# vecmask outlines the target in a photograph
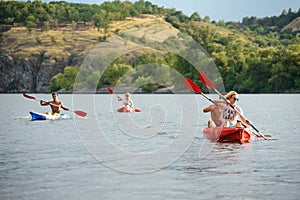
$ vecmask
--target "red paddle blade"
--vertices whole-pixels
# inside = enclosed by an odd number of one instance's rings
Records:
[[[26,99],[27,98],[31,99],[36,100],[36,98],[25,93],[23,93],[23,95]]]
[[[189,78],[185,78],[184,83],[185,86],[195,93],[202,93],[201,89],[191,80]]]
[[[109,93],[114,94],[114,91],[109,87],[107,88]]]
[[[74,113],[82,117],[84,117],[88,114],[87,113],[82,111],[76,110],[75,109]]]
[[[135,112],[140,112],[142,111],[138,109],[134,109]]]
[[[203,84],[205,84],[207,87],[215,90],[216,88],[214,84],[212,82],[206,75],[202,70],[199,75],[199,77]]]

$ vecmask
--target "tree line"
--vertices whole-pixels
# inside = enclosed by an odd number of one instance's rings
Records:
[[[3,24],[19,26],[24,26],[32,28],[37,27],[49,26],[54,29],[60,23],[83,22],[92,22],[95,27],[104,28],[108,26],[112,21],[123,20],[127,17],[135,17],[142,13],[145,14],[166,14],[167,9],[153,5],[149,2],[142,0],[132,3],[128,1],[124,1],[116,0],[112,2],[105,2],[100,5],[94,4],[69,3],[64,1],[55,1],[47,3],[38,0],[25,2],[19,1],[6,1],[0,0],[0,23]]]

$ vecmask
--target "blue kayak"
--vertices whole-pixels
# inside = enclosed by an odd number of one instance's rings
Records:
[[[53,120],[66,119],[70,119],[70,115],[66,114],[54,115],[49,114],[45,114],[34,112],[30,111],[32,112],[29,112],[31,116],[31,120],[33,121],[38,120]]]

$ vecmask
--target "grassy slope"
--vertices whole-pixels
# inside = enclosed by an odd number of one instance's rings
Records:
[[[25,58],[33,54],[38,54],[45,49],[47,56],[59,58],[68,56],[72,53],[83,53],[97,43],[98,37],[102,35],[101,33],[93,29],[92,28],[86,31],[75,31],[73,34],[72,31],[58,30],[51,30],[47,32],[42,32],[38,30],[33,31],[30,35],[25,27],[16,27],[18,28],[13,28],[8,31],[4,33],[4,42],[2,46],[9,54],[13,54],[16,56]]]
[[[98,43],[99,45],[100,38],[104,36],[104,29],[97,30],[92,26],[79,27],[84,30],[76,30],[72,32],[71,24],[62,28],[58,28],[57,30],[42,31],[38,29],[33,30],[30,35],[25,27],[12,27],[9,31],[3,32],[1,47],[1,50],[9,55],[17,56],[26,59],[34,54],[39,54],[45,49],[47,57],[60,59],[70,56],[72,54],[82,56],[87,55]],[[171,30],[176,33],[178,30],[164,20],[163,17],[159,17],[150,15],[143,15],[138,18],[128,18],[123,21],[118,21],[111,24],[108,29],[106,36],[109,37],[115,32],[121,32],[125,30],[144,28],[148,27],[155,31],[161,31],[161,34],[156,34],[155,38],[146,38],[158,41],[162,41],[170,36],[168,31],[165,32],[161,29],[166,29]],[[201,21],[202,22],[193,22],[193,26],[207,27],[220,35],[226,37],[232,34],[237,41],[250,44],[252,46],[258,46],[252,42],[242,33],[236,30],[232,30],[222,27],[216,26],[213,24]],[[140,37],[145,37],[145,32],[141,31],[135,30],[135,36]],[[290,24],[290,26],[294,23],[299,24],[299,17]],[[157,26],[159,29],[155,30]]]
[[[33,54],[38,54],[44,50],[46,51],[46,55],[52,58],[57,58],[59,59],[70,56],[72,54],[84,56],[99,43],[99,37],[104,37],[104,30],[100,29],[99,31],[91,26],[85,28],[86,30],[77,30],[73,32],[70,26],[68,26],[55,30],[43,31],[36,29],[29,34],[25,27],[13,27],[8,31],[3,33],[3,37],[2,48],[7,54],[17,56],[26,59]],[[148,16],[141,18],[128,18],[127,20],[115,22],[110,25],[107,32],[108,37],[116,31],[120,31],[144,27],[157,27],[175,30],[170,24],[164,21],[163,17]],[[162,38],[168,37],[161,34]]]
[[[299,31],[300,29],[300,17],[297,18],[292,21],[292,22],[285,26],[282,30],[283,31],[290,29],[293,31]]]

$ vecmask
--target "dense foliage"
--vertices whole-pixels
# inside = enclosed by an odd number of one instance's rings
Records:
[[[141,0],[134,2],[116,0],[112,2],[105,2],[100,5],[69,3],[63,1],[46,3],[40,1],[26,2],[5,1],[0,0],[0,21],[1,25],[26,26],[29,32],[35,28],[54,29],[61,24],[71,23],[75,24],[80,22],[93,24],[93,27],[106,29],[112,21],[124,20],[128,17],[136,17],[142,14],[148,14],[165,16],[165,20],[181,31],[189,35],[202,46],[210,54],[221,73],[227,89],[247,93],[280,92],[300,92],[300,50],[299,27],[294,30],[284,28],[300,15],[300,9],[296,12],[283,10],[281,15],[259,19],[255,17],[246,17],[240,22],[210,21],[208,15],[202,18],[198,13],[194,13],[189,17],[178,11],[157,6],[147,1]],[[184,76],[188,76],[197,82],[197,72],[193,70],[192,66],[181,58],[169,53],[158,53],[137,55],[130,59],[121,58],[112,64],[101,77],[97,87],[102,87],[115,84],[124,73],[135,70],[138,65],[146,63],[156,62],[168,65],[181,72]],[[63,73],[59,73],[52,79],[50,84],[51,90],[66,89],[72,89],[78,68],[77,66],[68,66]],[[121,80],[125,84],[129,82],[137,82],[141,85],[150,82],[153,77],[141,75]],[[145,84],[144,90],[151,93],[158,85]],[[98,71],[91,74],[87,73],[87,80],[92,80],[99,77]],[[164,72],[166,80],[172,80],[171,76]]]
[[[25,2],[7,1],[1,0],[0,5],[0,24],[13,24],[24,25],[28,27],[34,27],[43,26],[48,23],[52,28],[56,27],[60,23],[66,23],[83,21],[84,22],[93,22],[96,27],[106,27],[111,21],[118,20],[123,20],[127,17],[132,17],[137,16],[142,13],[145,14],[165,14],[167,10],[154,5],[149,2],[141,0],[134,3],[127,1],[121,2],[120,0],[116,0],[112,2],[105,2],[100,5],[92,4],[94,5],[75,3],[70,3],[62,1],[55,1],[48,3],[44,3],[38,0]]]

